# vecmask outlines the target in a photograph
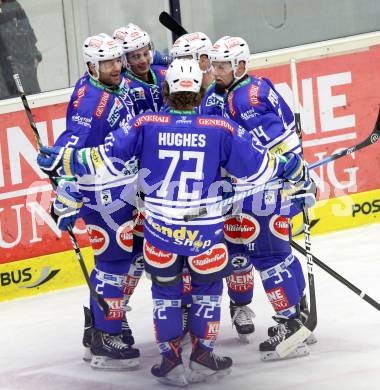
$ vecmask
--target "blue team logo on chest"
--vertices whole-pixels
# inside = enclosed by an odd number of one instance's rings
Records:
[[[213,94],[206,98],[206,107],[215,106],[222,108],[224,107],[224,101],[223,97],[220,96],[215,93],[213,93]]]
[[[131,88],[130,91],[129,91],[132,96],[134,100],[145,100],[145,91],[143,87],[137,87],[135,88]]]

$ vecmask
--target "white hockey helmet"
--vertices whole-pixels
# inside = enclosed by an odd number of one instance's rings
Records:
[[[99,75],[99,62],[118,58],[123,55],[123,50],[121,46],[113,39],[107,34],[102,33],[97,35],[88,37],[84,42],[83,47],[83,56],[85,64],[91,63],[94,66],[97,73],[97,77],[90,74],[94,79],[98,79]]]
[[[201,70],[197,61],[193,59],[185,59],[177,58],[170,64],[167,70],[166,75],[166,80],[169,86],[169,90],[170,94],[177,92],[191,92],[198,93],[201,87],[203,75]]]
[[[113,36],[116,41],[121,44],[125,53],[129,53],[147,46],[151,46],[149,47],[152,48],[152,43],[149,34],[136,25],[131,23],[130,22],[127,26],[118,28],[114,32]]]
[[[212,46],[212,42],[207,35],[201,32],[192,33],[186,34],[177,39],[170,50],[170,53],[173,58],[178,58],[186,56],[193,56],[191,57],[199,62],[201,55],[207,55]]]
[[[245,71],[243,75],[238,78],[242,78],[248,71],[250,56],[250,52],[249,47],[247,43],[244,39],[240,37],[236,37],[224,36],[215,42],[209,52],[209,57],[211,62],[230,62],[233,70],[235,79],[237,79],[236,74],[236,70],[240,61],[245,61]]]

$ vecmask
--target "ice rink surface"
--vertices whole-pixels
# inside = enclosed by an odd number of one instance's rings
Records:
[[[268,326],[273,324],[271,306],[264,295],[260,280],[256,276],[255,299],[251,306],[256,314],[255,322],[256,330],[252,344],[246,345],[240,343],[231,324],[228,307],[228,299],[223,300],[221,332],[215,352],[232,357],[234,364],[232,374],[217,384],[190,385],[198,389],[246,390],[380,390],[380,312],[375,309],[318,267],[314,266],[318,309],[317,344],[311,346],[311,354],[305,357],[275,362],[261,362],[258,350],[259,343],[265,339]],[[157,383],[150,373],[151,366],[160,360],[154,340],[152,322],[152,305],[150,297],[150,282],[144,277],[137,288],[131,302],[133,309],[128,316],[141,356],[139,369],[127,372],[102,372],[93,370],[82,359],[82,348],[83,304],[87,304],[88,292],[85,286],[0,304],[0,390],[109,390],[162,389],[167,387]],[[380,302],[380,223],[312,238],[312,251],[319,258],[365,292]],[[190,350],[187,345],[184,352],[184,360],[186,365]]]

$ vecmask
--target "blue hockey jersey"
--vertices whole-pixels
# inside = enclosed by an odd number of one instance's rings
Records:
[[[172,112],[140,115],[133,119],[130,124],[108,135],[106,143],[96,148],[83,149],[79,153],[79,159],[89,174],[100,176],[103,171],[114,172],[122,170],[124,162],[135,156],[140,160],[139,183],[145,195],[145,210],[144,233],[147,240],[153,245],[161,249],[187,256],[192,255],[198,251],[202,252],[223,239],[223,219],[221,210],[217,210],[204,217],[185,222],[184,215],[195,215],[201,207],[220,201],[222,193],[221,171],[222,167],[231,174],[252,184],[262,184],[279,174],[282,168],[278,157],[256,143],[243,128],[232,121],[218,117],[196,115],[195,112]]]
[[[146,112],[156,112],[160,111],[163,105],[162,86],[166,72],[166,68],[158,65],[151,65],[149,72],[149,76],[153,82],[147,83],[139,78],[132,72],[127,69],[124,74],[129,88],[129,93],[134,103],[134,109],[136,114],[140,114]]]
[[[123,77],[119,86],[114,88],[109,88],[96,81],[87,74],[78,80],[67,108],[66,129],[54,143],[58,146],[71,146],[77,148],[96,146],[104,142],[105,138],[109,132],[118,128],[127,123],[134,115],[133,103],[129,95],[127,82]],[[88,177],[79,179],[79,187],[85,198],[89,200],[81,210],[81,216],[91,211],[90,204],[104,206],[111,204],[119,195],[125,184],[134,182],[136,178],[134,174],[137,170],[137,165],[129,176],[111,177],[103,178],[101,183],[94,178]]]

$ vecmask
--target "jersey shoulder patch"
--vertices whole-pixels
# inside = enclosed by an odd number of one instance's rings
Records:
[[[198,118],[197,116],[197,122],[196,122],[198,126],[202,126],[219,127],[224,129],[230,132],[230,133],[234,133],[235,129],[234,127],[229,121],[222,118],[212,117],[199,116]]]
[[[171,123],[171,117],[170,115],[158,114],[143,114],[136,117],[133,122],[133,126],[139,128],[142,124],[146,123],[167,124]]]

